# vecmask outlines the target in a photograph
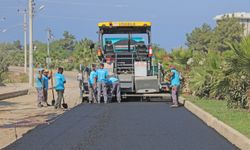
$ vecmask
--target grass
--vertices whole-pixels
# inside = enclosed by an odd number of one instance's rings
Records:
[[[225,101],[211,100],[207,99],[203,99],[195,97],[187,97],[185,98],[201,108],[220,120],[227,124],[233,128],[237,130],[249,138],[250,138],[250,113],[243,109],[231,109],[227,108],[227,102]]]

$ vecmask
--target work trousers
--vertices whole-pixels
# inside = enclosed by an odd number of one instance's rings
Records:
[[[95,102],[97,102],[96,99],[96,89],[92,86],[94,85],[89,84],[88,86],[89,92],[89,102],[97,103]]]
[[[42,104],[44,101],[44,97],[43,88],[36,88],[37,90],[37,102],[38,104]]]
[[[83,90],[84,88],[83,85],[84,87],[83,82],[81,79],[79,82],[80,95],[81,99],[83,95]]]
[[[107,104],[107,98],[108,100],[107,95],[107,86],[105,82],[97,82],[97,100],[99,104],[101,100],[101,94],[103,94],[105,104],[106,102]]]
[[[56,108],[61,108],[61,102],[63,98],[64,90],[56,90],[57,94],[57,99],[55,105]]]
[[[178,105],[179,103],[179,86],[173,86],[171,92],[172,101],[174,105]]]
[[[44,102],[47,103],[49,102],[47,102],[48,98],[48,90],[45,89],[43,92],[44,96]]]
[[[120,87],[120,83],[119,82],[115,82],[113,83],[112,84],[112,88],[111,93],[114,94],[115,93],[117,101],[117,102],[121,102],[121,98]]]

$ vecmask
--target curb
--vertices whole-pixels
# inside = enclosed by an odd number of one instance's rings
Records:
[[[27,95],[29,90],[28,89],[24,89],[26,90],[23,90],[11,92],[0,94],[0,100],[3,100],[16,97],[20,96]]]
[[[216,118],[210,114],[200,108],[194,104],[186,100],[182,98],[181,97],[180,102],[183,103],[185,108],[186,108],[195,115],[203,121],[209,126],[213,128],[220,134],[233,144],[237,146],[239,148],[243,150],[249,150],[250,146],[250,139],[249,139],[238,131],[229,126]]]

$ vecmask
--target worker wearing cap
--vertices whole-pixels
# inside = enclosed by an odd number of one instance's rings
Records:
[[[61,101],[62,101],[65,88],[64,85],[66,82],[65,78],[63,74],[63,68],[61,67],[59,67],[58,70],[57,74],[56,72],[54,76],[55,80],[55,85],[54,87],[57,93],[57,99],[55,105],[55,109],[61,108]]]
[[[179,105],[178,97],[179,95],[180,79],[180,75],[178,71],[176,70],[175,66],[171,65],[170,66],[171,73],[170,74],[171,85],[170,85],[172,89],[171,90],[171,95],[173,103],[174,104],[170,106],[172,107],[178,107]]]
[[[104,64],[102,63],[101,62],[100,67],[97,71],[97,93],[98,91],[97,96],[97,102],[100,103],[101,97],[101,93],[103,93],[104,100],[104,104],[105,103],[109,102],[107,100],[107,87],[106,83],[107,83],[108,72],[105,68],[104,70]]]
[[[111,94],[114,94],[115,93],[117,101],[119,104],[121,102],[121,98],[120,87],[120,83],[118,78],[114,76],[112,76],[108,78],[108,83],[113,86],[110,87],[112,87],[111,92]]]
[[[94,64],[92,64],[92,70],[90,74],[88,83],[89,95],[89,103],[93,102],[94,103],[98,102],[96,100],[96,94],[97,82],[97,78],[96,65]]]
[[[44,96],[43,92],[44,86],[44,79],[43,74],[44,70],[43,68],[39,68],[38,70],[38,74],[36,75],[35,82],[36,84],[35,85],[37,92],[37,106],[39,107],[43,107],[44,103]]]
[[[51,73],[50,75],[49,72],[46,68],[43,73],[44,83],[44,88],[43,92],[44,96],[44,101],[46,106],[50,106],[48,103],[47,98],[48,100],[48,93],[49,85],[49,81],[51,77]]]

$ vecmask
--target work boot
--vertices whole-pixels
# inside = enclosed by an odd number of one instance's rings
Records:
[[[174,104],[170,106],[171,108],[175,108],[179,107],[178,104]]]
[[[39,108],[43,107],[44,106],[40,103],[38,103],[37,106]]]
[[[50,106],[47,102],[43,102],[43,104],[42,105],[46,107]]]

